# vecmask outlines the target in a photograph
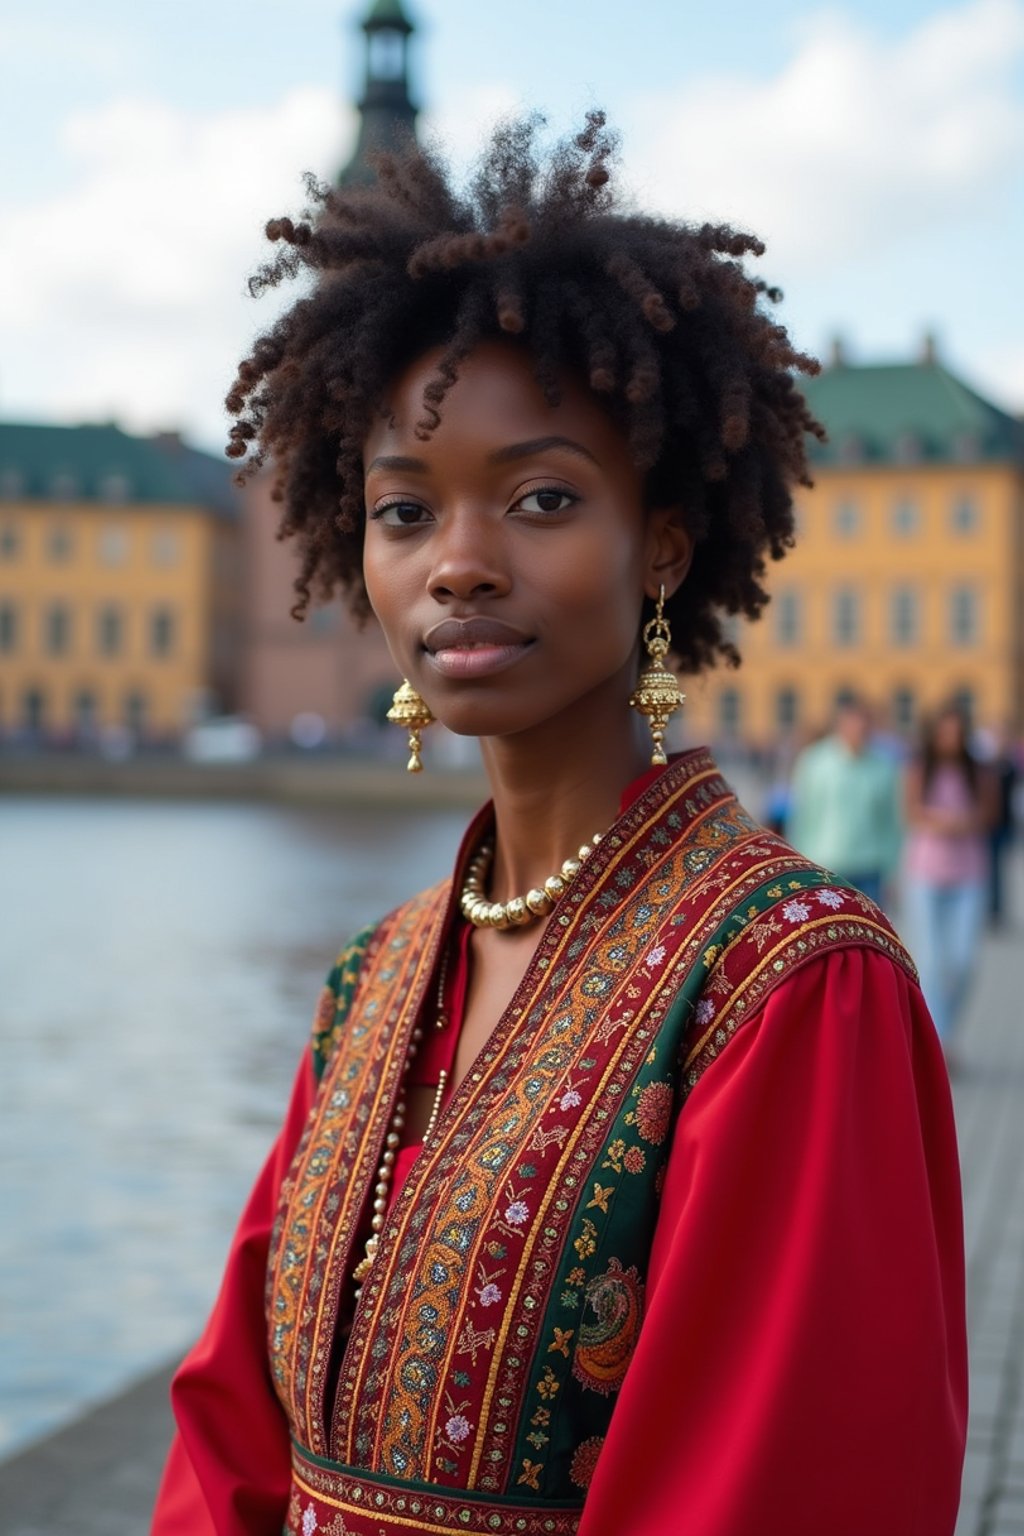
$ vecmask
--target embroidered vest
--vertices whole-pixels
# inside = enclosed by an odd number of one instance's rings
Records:
[[[808,958],[846,944],[880,947],[913,974],[911,963],[878,908],[755,824],[737,802],[706,752],[677,759],[607,833],[554,913],[514,998],[436,1127],[395,1202],[339,1360],[339,1326],[411,1035],[432,978],[451,906],[449,881],[399,908],[339,957],[313,1041],[322,1082],[283,1193],[267,1271],[270,1368],[297,1445],[288,1532],[471,1531],[571,1536],[642,1324],[645,1280],[674,1119],[703,1073],[777,984]]]

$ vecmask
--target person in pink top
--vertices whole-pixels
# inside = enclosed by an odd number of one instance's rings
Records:
[[[953,1036],[968,993],[983,922],[987,874],[987,832],[992,812],[990,779],[969,750],[967,721],[961,709],[954,703],[943,706],[924,725],[919,754],[907,770],[906,815],[909,833],[905,853],[905,903],[910,945],[919,969],[922,987],[949,1060]]]

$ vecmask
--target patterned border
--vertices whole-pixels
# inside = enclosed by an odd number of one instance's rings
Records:
[[[286,1531],[288,1536],[307,1536],[318,1531],[330,1536],[378,1536],[378,1532],[421,1532],[439,1536],[456,1531],[476,1536],[575,1536],[582,1514],[582,1501],[542,1504],[527,1500],[483,1498],[461,1492],[453,1494],[437,1486],[410,1483],[403,1485],[335,1463],[327,1463],[293,1447],[293,1492]]]

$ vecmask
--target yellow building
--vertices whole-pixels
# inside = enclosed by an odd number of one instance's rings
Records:
[[[687,737],[765,744],[784,736],[823,729],[842,695],[856,690],[877,705],[882,723],[903,733],[912,729],[921,712],[956,694],[979,724],[1024,725],[1024,428],[1019,421],[976,394],[942,367],[930,346],[918,365],[850,366],[838,360],[806,389],[812,409],[828,430],[829,442],[814,453],[815,486],[797,498],[797,547],[768,572],[772,602],[759,623],[740,625],[736,637],[744,659],[739,672],[721,668],[688,687]]]
[[[241,604],[237,499],[226,464],[185,446],[173,435],[137,439],[112,426],[66,427],[0,424],[0,734],[37,740],[88,739],[99,730],[125,726],[139,738],[170,738],[200,714],[233,706],[240,661],[238,639]]]

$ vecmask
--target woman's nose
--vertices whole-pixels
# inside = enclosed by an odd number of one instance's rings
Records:
[[[439,525],[433,540],[433,562],[429,579],[429,591],[440,601],[465,601],[473,597],[501,595],[509,590],[511,582],[502,550],[500,535],[492,523],[478,515],[452,515]]]

